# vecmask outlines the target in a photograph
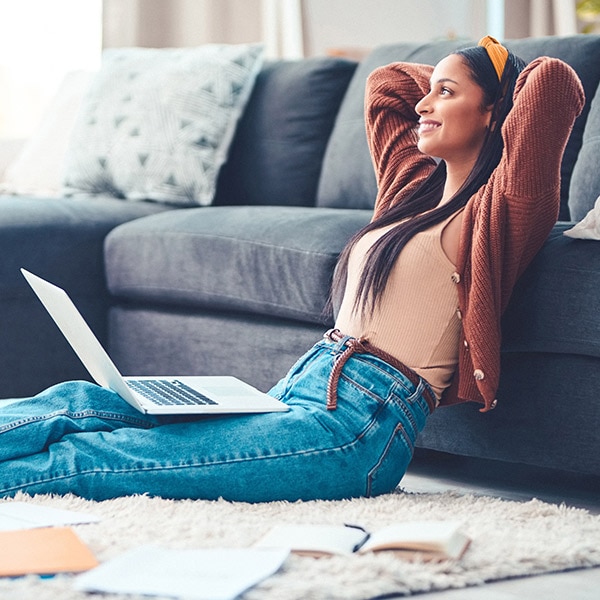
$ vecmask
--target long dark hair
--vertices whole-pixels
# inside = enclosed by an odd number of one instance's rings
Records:
[[[504,146],[501,134],[501,127],[513,104],[513,95],[516,79],[526,64],[510,52],[500,81],[484,47],[478,46],[458,50],[454,53],[461,56],[470,71],[472,78],[484,91],[484,107],[493,106],[490,124],[474,167],[460,188],[448,202],[436,208],[441,200],[446,177],[446,165],[442,160],[428,177],[410,196],[394,207],[381,214],[353,236],[340,255],[333,279],[328,309],[330,314],[337,310],[344,292],[347,274],[349,256],[356,243],[365,233],[405,220],[380,237],[368,251],[363,265],[353,310],[363,316],[374,309],[385,287],[387,279],[400,252],[414,235],[441,222],[466,205],[469,200],[489,179],[500,160]]]

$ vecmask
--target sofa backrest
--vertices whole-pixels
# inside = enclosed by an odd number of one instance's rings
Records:
[[[364,91],[367,77],[377,67],[395,61],[409,61],[433,65],[457,48],[475,45],[475,41],[446,41],[423,44],[399,44],[382,46],[376,49],[359,64],[342,103],[326,150],[317,197],[317,206],[372,209],[376,195],[376,183],[367,143],[364,124]],[[600,81],[600,35],[578,35],[578,36],[530,38],[505,42],[507,47],[526,61],[545,55],[560,58],[572,66],[581,78],[586,94],[586,107],[576,122],[565,152],[561,172],[562,182],[560,220],[569,220],[569,192],[570,188],[578,215],[592,207],[594,198],[600,193],[600,169],[575,168],[584,141],[586,166],[591,162],[594,149],[597,157],[600,131],[600,98],[595,104],[584,140],[584,133],[591,105]]]
[[[571,179],[569,193],[569,206],[571,220],[578,221],[583,219],[600,195],[600,85],[594,99],[588,98],[588,103],[591,99],[590,109],[583,134],[582,145],[577,158]],[[595,61],[600,62],[600,57],[597,52],[595,56]]]
[[[221,170],[214,205],[286,205],[315,206],[316,193],[325,150],[340,105],[357,63],[340,58],[319,57],[294,61],[272,61],[267,63],[258,75],[251,97],[237,128],[227,162]]]

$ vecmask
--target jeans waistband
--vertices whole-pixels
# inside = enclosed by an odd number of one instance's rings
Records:
[[[373,355],[379,358],[400,372],[417,388],[423,379],[414,371],[403,363],[388,353],[372,345],[368,340],[345,335],[338,329],[334,328],[329,330],[324,334],[325,338],[346,347],[336,360],[328,381],[327,394],[327,410],[333,410],[337,409],[337,385],[344,365],[351,356],[356,353]],[[434,410],[437,403],[434,395],[429,386],[425,385],[423,391],[423,396],[429,407],[431,414]]]

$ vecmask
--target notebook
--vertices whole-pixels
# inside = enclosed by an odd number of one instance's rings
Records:
[[[229,376],[134,377],[123,377],[68,295],[63,289],[21,268],[24,276],[96,383],[115,392],[131,405],[143,413],[160,415],[191,414],[255,413],[287,411],[288,407],[283,403],[235,377]]]

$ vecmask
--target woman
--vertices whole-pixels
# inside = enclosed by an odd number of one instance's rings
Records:
[[[270,392],[291,406],[287,413],[200,418],[159,418],[139,414],[113,392],[82,382],[65,383],[47,390],[35,398],[16,402],[0,409],[0,496],[17,493],[72,493],[97,500],[141,492],[167,497],[263,501],[368,496],[391,491],[400,481],[412,456],[415,439],[434,407],[461,401],[478,401],[486,411],[494,407],[499,375],[500,319],[516,280],[542,245],[558,214],[561,157],[573,123],[584,102],[582,87],[571,67],[555,59],[541,58],[526,66],[492,38],[485,38],[479,46],[452,54],[434,67],[396,63],[376,70],[368,80],[366,120],[379,189],[373,222],[353,238],[341,257],[334,281],[332,300],[339,307],[335,329],[328,332]]]

